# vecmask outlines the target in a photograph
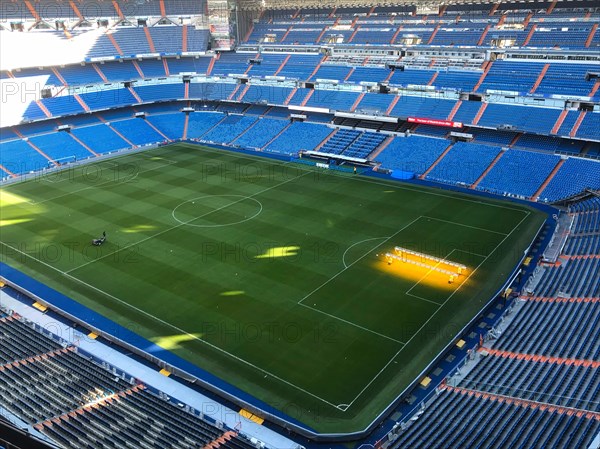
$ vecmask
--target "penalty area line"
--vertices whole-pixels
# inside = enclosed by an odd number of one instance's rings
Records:
[[[238,361],[259,371],[267,376],[269,376],[314,398],[336,409],[343,411],[339,406],[320,397],[290,382],[231,353],[176,326],[141,309],[119,298],[96,287],[51,265],[4,242],[0,242],[1,244],[27,257],[40,263],[70,279],[99,293],[160,323],[210,347]]]
[[[354,244],[347,249],[342,258],[343,260],[344,268],[332,276],[297,302],[297,305],[305,307],[334,319],[338,320],[347,324],[378,336],[395,342],[404,346],[406,343],[386,335],[331,314],[312,306],[304,304],[304,301],[347,270],[381,246],[409,227],[423,217],[419,216],[407,224],[390,236],[363,240]],[[373,240],[383,240],[349,265],[345,263],[344,259],[347,251],[357,244]]]
[[[454,292],[452,292],[444,302],[440,306],[414,334],[409,339],[399,350],[388,363],[354,399],[349,403],[348,408],[359,398],[392,362],[425,327],[433,318],[461,288],[469,279],[488,259],[491,255],[495,253],[498,249],[513,233],[526,219],[530,216],[531,212],[527,211],[526,215],[513,227],[509,234],[506,234],[504,238],[498,244],[467,277],[457,288]]]
[[[435,270],[442,263],[447,261],[448,257],[450,257],[455,250],[456,249],[452,249],[443,259],[439,261],[433,266],[412,286],[404,293],[410,295],[410,292]],[[420,297],[416,296],[414,296],[418,298]],[[440,304],[436,302],[436,304],[438,304],[439,305]],[[433,302],[435,301],[431,301],[429,302]]]
[[[138,175],[148,172],[156,170],[176,164],[177,162],[169,163],[137,172],[129,178],[121,180],[110,179],[90,186],[83,187],[79,189],[73,190],[57,196],[50,198],[38,201],[28,201],[29,204],[34,206],[52,201],[84,191],[89,190],[108,185],[112,183],[115,185],[120,185],[125,184],[132,181],[136,179]],[[98,164],[104,163],[109,161],[99,161]]]
[[[440,308],[443,304],[414,294],[410,292],[425,279],[430,274],[435,270],[432,267],[427,273],[408,290],[404,293],[407,295],[436,305]],[[464,250],[454,248],[444,259],[445,260],[454,252],[461,252],[479,257],[485,259],[488,257],[483,255]],[[457,285],[457,290],[465,282],[470,278],[468,277],[461,282]],[[441,261],[433,267],[437,267],[441,263]]]
[[[326,285],[335,279],[345,271],[353,266],[368,255],[379,247],[387,242],[404,230],[411,226],[423,216],[419,216],[407,224],[390,236],[385,238],[382,242],[377,245],[350,264],[346,266],[342,269],[305,296],[297,302],[300,304],[319,290]]]
[[[301,306],[330,317],[331,318],[341,321],[347,324],[365,331],[376,335],[385,339],[387,339],[399,344],[403,345],[406,343],[393,338],[386,335],[362,326],[334,315],[330,314],[312,306],[302,303],[298,303],[297,305]]]

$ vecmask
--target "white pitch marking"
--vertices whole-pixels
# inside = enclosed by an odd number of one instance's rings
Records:
[[[302,306],[319,313],[323,314],[332,318],[343,322],[347,324],[365,331],[376,335],[382,338],[390,340],[400,344],[404,345],[405,343],[381,333],[372,330],[357,324],[334,315],[330,314],[312,306],[307,305],[303,303],[299,303],[296,305]]]
[[[123,184],[132,180],[136,178],[140,174],[156,170],[169,166],[174,165],[173,163],[169,163],[145,170],[143,170],[138,172],[131,178],[116,181],[113,179],[108,180],[91,186],[87,186],[79,189],[70,191],[66,193],[50,198],[34,202],[28,201],[29,204],[33,205],[37,205],[41,204],[68,196],[72,194],[87,190],[94,189],[101,186],[111,183],[119,184]]]
[[[523,222],[527,218],[528,218],[531,212],[527,211],[527,214],[521,220],[490,253],[467,277],[455,291],[451,293],[445,301],[441,305],[430,317],[412,336],[388,363],[367,385],[350,403],[349,408],[381,374],[387,367],[415,337],[428,323],[447,303],[453,296],[465,283],[485,262],[506,240]]]
[[[308,308],[317,312],[338,320],[371,333],[403,345],[406,343],[367,328],[334,315],[330,314],[312,306],[302,303],[308,298],[323,287],[336,278],[345,271],[361,260],[380,246],[384,244],[398,234],[412,225],[422,217],[419,216],[390,236],[376,239],[383,240],[384,241],[368,251],[356,260],[331,277],[297,302],[298,305]]]
[[[165,229],[159,232],[131,244],[125,246],[98,258],[87,262],[72,269],[67,271],[66,273],[70,273],[91,264],[129,248],[135,246],[173,230],[189,224],[189,223],[218,211],[236,204],[246,199],[254,197],[304,176],[311,172],[306,172],[302,174],[273,186],[269,187],[258,192],[226,205],[208,212],[200,216]]]
[[[423,217],[429,219],[443,222],[459,226],[483,231],[491,233],[493,233],[505,236],[508,234],[496,231],[495,231],[484,228],[473,226],[452,221],[442,219],[434,217],[426,216]]]
[[[443,261],[447,260],[450,255],[456,250],[452,249],[443,259],[439,261],[432,267],[412,286],[404,293],[408,294],[418,285],[430,274],[434,271],[434,269],[438,267]],[[435,303],[438,304],[439,306],[439,303]]]
[[[361,260],[374,250],[385,243],[398,234],[412,225],[423,216],[419,216],[387,238],[386,237],[384,241],[365,253],[359,258],[353,262],[331,277],[319,286],[302,298],[298,303],[299,304],[333,280],[349,268],[351,267]]]
[[[4,242],[0,242],[2,244],[21,254],[34,260],[52,269],[73,280],[106,296],[136,311],[177,331],[182,334],[207,345],[214,349],[219,351],[257,370],[282,382],[310,396],[311,396],[332,407],[338,409],[338,406],[280,377],[241,358],[228,352],[223,349],[184,330],[143,310],[90,284],[59,269],[20,250]]]
[[[380,237],[370,238],[363,240],[360,241],[353,244],[346,249],[342,256],[342,262],[344,266],[344,268],[348,268],[348,266],[345,261],[346,255],[349,250],[355,246],[369,241],[378,240],[389,239],[389,235],[388,237]]]
[[[213,228],[224,227],[243,223],[257,217],[263,210],[263,204],[259,200],[247,196],[232,194],[218,194],[216,195],[207,195],[191,199],[183,202],[174,208],[172,212],[172,216],[175,221],[190,226],[202,228]],[[248,199],[258,204],[259,208],[258,212],[251,216],[239,221],[225,224],[203,225],[193,224],[188,221],[183,221],[177,218],[175,213],[177,209],[187,203],[206,198],[213,198],[216,197],[236,197],[241,198],[239,201],[232,203],[224,207],[229,207],[230,205],[237,204],[245,199]],[[202,217],[195,217],[192,221]],[[211,211],[207,213],[208,215],[214,211]]]

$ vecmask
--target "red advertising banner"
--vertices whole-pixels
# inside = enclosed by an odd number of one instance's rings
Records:
[[[427,125],[447,127],[458,128],[462,128],[463,126],[462,122],[457,122],[445,120],[441,120],[424,118],[412,117],[408,117],[407,121],[410,123],[422,124]]]

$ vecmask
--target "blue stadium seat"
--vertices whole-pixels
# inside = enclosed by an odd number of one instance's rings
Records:
[[[413,135],[409,137],[397,137],[374,159],[381,164],[382,168],[412,172],[418,175],[423,174],[437,159],[449,145],[449,141],[442,139],[428,138]]]
[[[104,124],[96,125],[74,128],[71,132],[89,147],[99,154],[108,153],[128,148],[131,146],[109,127]]]
[[[177,113],[162,114],[147,116],[147,120],[159,129],[164,134],[173,140],[180,139],[183,137],[185,115],[180,112],[175,112]]]
[[[111,126],[132,143],[139,146],[162,142],[166,139],[159,134],[141,118],[132,118],[134,119],[123,120],[112,122]]]
[[[495,158],[501,150],[497,147],[467,143],[463,142],[457,142],[438,164],[427,174],[427,179],[431,180],[460,185],[469,186],[476,181]]]
[[[538,189],[547,178],[560,160],[559,156],[516,150],[508,150],[500,159],[478,185],[477,189],[499,194],[509,194],[527,198],[531,197]],[[535,170],[530,169],[535,166]]]
[[[253,126],[240,136],[233,142],[234,145],[253,149],[261,149],[289,124],[288,120],[283,120],[267,118],[266,117],[258,120],[254,126]]]
[[[556,174],[540,195],[540,200],[552,202],[570,197],[579,193],[586,189],[600,190],[600,162],[595,160],[590,160],[574,158],[569,158],[564,163]]]
[[[325,126],[310,123],[296,122],[290,125],[284,132],[265,148],[265,151],[292,155],[302,150],[313,150],[330,134],[331,129]]]

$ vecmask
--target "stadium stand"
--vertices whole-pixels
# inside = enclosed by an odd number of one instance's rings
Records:
[[[240,115],[232,115],[227,116],[226,118],[202,137],[204,141],[212,142],[221,144],[225,144],[229,143],[233,140],[249,127],[253,126],[256,120],[254,117],[247,117]]]
[[[115,121],[111,123],[111,127],[117,132],[135,145],[139,146],[144,145],[148,145],[154,143],[159,142],[164,140],[163,136],[158,133],[145,121],[139,118],[134,118],[134,119]]]
[[[189,117],[188,134],[187,134],[189,138],[199,138],[202,136],[219,123],[227,117],[220,113],[192,113]]]
[[[561,199],[570,197],[587,189],[594,190],[600,190],[600,162],[591,160],[572,158],[568,158],[554,177],[546,187],[541,195],[542,200],[551,202]]]
[[[499,148],[460,142],[455,144],[439,163],[427,174],[426,179],[450,183],[460,184],[470,186],[480,177],[493,160],[497,157],[500,152]]]
[[[79,352],[75,346],[63,344],[35,330],[16,315],[4,316],[0,321],[0,337],[3,342],[0,352],[0,362],[3,368],[0,372],[0,390],[2,394],[0,405],[66,447],[77,447],[84,441],[88,441],[96,447],[117,448],[128,447],[195,447],[208,444],[224,436],[224,447],[248,448],[248,444],[241,439],[236,431],[219,428],[149,391],[144,385],[126,379],[124,374],[117,375],[105,366],[101,366]]]
[[[308,150],[314,148],[333,131],[325,126],[308,123],[296,123],[292,123],[280,133],[269,143],[264,147],[265,151],[286,154],[291,154],[299,152],[301,150]]]
[[[250,128],[235,139],[233,143],[238,146],[254,149],[261,149],[270,142],[288,126],[288,122],[285,120],[281,120],[269,118],[259,118],[257,122]]]
[[[426,409],[419,419],[428,423],[429,431],[421,425],[414,425],[395,443],[394,448],[408,447],[415,448],[434,447],[441,439],[458,447],[514,447],[524,441],[532,441],[544,428],[578,429],[569,435],[551,432],[545,434],[540,444],[550,443],[550,447],[585,447],[591,440],[590,436],[598,430],[597,420],[554,411],[548,411],[513,403],[501,397],[497,399],[488,394],[482,393],[478,396],[466,394],[469,390],[446,388],[440,394],[435,403]],[[465,418],[464,425],[458,433],[453,423],[457,416]],[[513,423],[523,423],[519,432],[510,432],[516,427]]]
[[[408,137],[396,137],[386,148],[382,153],[375,157],[375,160],[380,163],[383,168],[412,172],[418,175],[423,174],[440,156],[445,151],[449,145],[448,141],[441,139],[434,139],[417,136],[412,136]]]
[[[85,144],[92,147],[96,153],[108,153],[123,149],[130,147],[129,143],[116,133],[112,127],[103,124],[81,127],[72,129],[72,133]]]
[[[148,117],[147,120],[164,134],[172,140],[177,140],[183,138],[184,124],[184,115],[178,112],[177,113],[173,113],[153,115]]]
[[[600,406],[597,393],[600,383],[597,361],[600,354],[600,344],[594,336],[600,331],[600,309],[597,303],[585,298],[598,298],[598,258],[600,247],[585,240],[596,236],[581,236],[580,232],[588,232],[587,222],[598,222],[600,201],[594,198],[572,205],[571,210],[577,222],[587,223],[581,227],[575,226],[569,236],[558,266],[540,263],[538,270],[544,271],[540,281],[531,293],[521,298],[510,320],[499,336],[492,337],[480,347],[475,356],[455,377],[439,387],[438,391],[420,414],[408,420],[392,446],[396,448],[418,448],[433,447],[441,440],[456,447],[516,447],[535,443],[538,447],[591,448],[600,426],[597,416]],[[577,259],[572,253],[580,253],[583,258]],[[461,421],[459,427],[452,424]]]
[[[270,3],[247,20],[248,32],[234,51],[215,51],[214,25],[207,25],[208,5],[201,1],[9,1],[0,6],[0,38],[3,55],[24,45],[38,50],[18,60],[12,56],[0,65],[2,84],[16,83],[36,94],[3,109],[0,131],[0,176],[3,181],[111,153],[178,140],[194,140],[293,158],[307,149],[343,164],[344,156],[359,159],[382,176],[405,177],[532,201],[567,204],[573,223],[565,232],[565,245],[556,262],[536,261],[531,290],[522,293],[500,327],[491,330],[457,373],[443,381],[412,416],[396,416],[399,428],[388,437],[390,449],[447,447],[460,448],[496,448],[515,447],[592,448],[599,439],[600,279],[600,108],[599,7],[597,2],[546,1],[443,5],[437,12],[421,14],[416,5],[295,8]],[[247,449],[259,446],[242,438],[235,429],[224,429],[182,409],[142,385],[110,372],[72,347],[38,332],[18,316],[2,314],[0,320],[0,405],[64,447],[189,447]]]
[[[483,190],[500,194],[508,194],[528,198],[532,197],[546,179],[557,165],[560,159],[558,156],[517,150],[509,150],[503,156],[479,184],[477,188]],[[536,167],[535,171],[530,170],[530,167]]]

